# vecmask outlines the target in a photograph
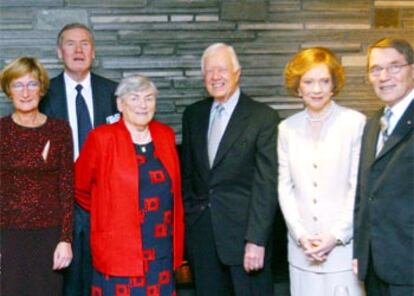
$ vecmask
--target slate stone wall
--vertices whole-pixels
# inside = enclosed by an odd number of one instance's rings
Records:
[[[160,90],[157,118],[173,126],[180,142],[182,112],[187,105],[203,98],[205,94],[200,71],[200,57],[203,50],[213,42],[227,42],[234,46],[239,56],[242,67],[242,88],[256,99],[268,103],[284,117],[302,108],[301,100],[289,96],[283,86],[283,68],[287,61],[298,49],[313,46],[327,46],[340,56],[347,72],[347,85],[337,99],[338,103],[369,113],[378,108],[379,104],[366,81],[365,68],[365,52],[368,44],[384,36],[389,35],[404,37],[414,42],[414,1],[344,0],[229,0],[222,1],[210,0],[0,0],[0,68],[17,56],[28,55],[39,57],[53,77],[61,71],[62,66],[55,53],[56,35],[60,28],[68,22],[81,22],[90,26],[95,32],[97,55],[94,65],[94,71],[117,81],[125,76],[137,73],[151,76]],[[12,108],[2,92],[0,98],[0,116],[10,113]]]

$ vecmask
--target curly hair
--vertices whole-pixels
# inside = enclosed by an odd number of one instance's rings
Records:
[[[301,77],[312,68],[320,64],[325,64],[328,68],[333,80],[333,92],[335,96],[343,87],[345,83],[345,72],[343,67],[333,52],[326,48],[320,47],[306,48],[298,52],[287,64],[284,71],[285,86],[288,91],[295,96],[299,96],[298,91]]]

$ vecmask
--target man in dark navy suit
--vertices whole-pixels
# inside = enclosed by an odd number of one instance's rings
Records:
[[[360,280],[364,281],[368,296],[403,296],[414,295],[414,63],[414,55],[413,48],[410,43],[402,39],[384,38],[371,45],[368,50],[368,71],[369,79],[377,96],[385,103],[385,107],[367,122],[362,142],[359,176],[354,215],[354,269]]]
[[[87,26],[79,23],[65,25],[58,34],[57,43],[57,54],[64,64],[64,71],[59,75],[51,80],[49,91],[41,102],[40,108],[47,116],[68,120],[72,129],[74,145],[74,155],[76,160],[89,130],[94,127],[111,121],[116,110],[114,93],[117,83],[92,73],[90,71],[95,55],[95,48],[93,34]],[[75,204],[74,219],[74,233],[72,246],[74,258],[69,268],[65,271],[64,282],[64,296],[90,295],[92,270],[89,240],[90,225],[89,220],[89,214]]]
[[[273,295],[273,286],[270,268],[270,239],[277,203],[276,181],[277,177],[276,138],[278,119],[277,113],[265,104],[254,101],[240,90],[239,85],[241,69],[234,49],[229,45],[218,43],[207,47],[202,58],[202,68],[205,86],[211,97],[191,105],[185,110],[183,118],[182,166],[183,174],[183,191],[186,219],[186,233],[187,253],[194,276],[197,296],[264,295]]]

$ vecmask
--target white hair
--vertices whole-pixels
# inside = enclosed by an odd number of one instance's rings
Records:
[[[210,56],[216,52],[221,49],[225,49],[230,55],[232,65],[235,71],[241,69],[240,63],[239,63],[237,55],[233,47],[227,44],[223,43],[214,43],[206,48],[202,56],[201,61],[201,69],[204,74],[204,66],[206,58]]]

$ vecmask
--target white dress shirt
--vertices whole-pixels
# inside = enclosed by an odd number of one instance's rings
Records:
[[[233,94],[226,102],[222,103],[220,103],[216,101],[213,102],[210,113],[209,126],[207,135],[210,135],[210,131],[213,119],[215,116],[214,112],[217,112],[215,107],[219,104],[221,104],[222,105],[224,109],[221,114],[223,123],[224,125],[223,131],[225,132],[225,130],[227,126],[233,112],[239,100],[240,94],[240,90],[238,87],[235,92]]]
[[[83,87],[81,91],[83,97],[84,97],[88,110],[91,121],[92,127],[94,123],[94,114],[92,94],[91,79],[90,72],[87,76],[82,82],[76,82],[65,73],[64,72],[64,77],[66,96],[69,121],[72,130],[72,134],[74,147],[74,160],[76,160],[79,154],[78,135],[77,119],[76,106],[76,100],[77,92],[76,87],[79,83]]]
[[[312,137],[307,111],[300,112],[286,119],[279,125],[278,148],[279,174],[278,190],[280,205],[289,231],[288,258],[290,264],[304,270],[316,272],[330,272],[351,270],[352,254],[353,214],[361,140],[366,117],[360,113],[333,103],[330,115],[326,117],[321,128],[319,138],[316,143]],[[311,235],[329,233],[346,245],[334,247],[325,262],[318,264],[310,263],[299,244],[299,238],[305,235]]]

